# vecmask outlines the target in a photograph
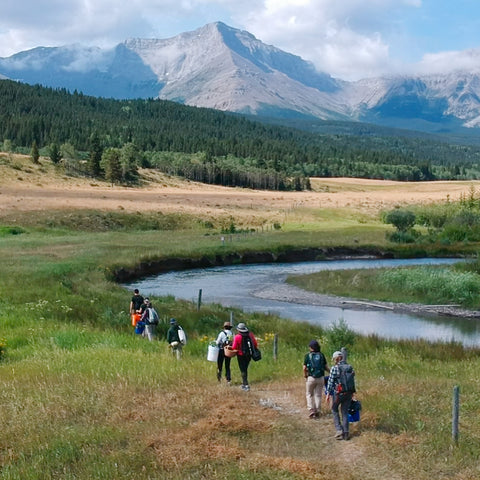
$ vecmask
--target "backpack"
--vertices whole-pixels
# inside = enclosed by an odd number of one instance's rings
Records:
[[[154,308],[150,307],[147,309],[148,313],[147,318],[149,326],[150,325],[157,325],[159,322],[159,318],[157,313]]]
[[[246,335],[242,335],[242,353],[245,357],[246,358],[252,358],[256,361],[259,360],[257,351],[260,352],[255,347],[253,343],[252,338],[249,333]]]
[[[339,382],[337,386],[337,393],[345,393],[350,392],[352,393],[356,391],[355,386],[355,373],[353,367],[350,365],[345,363],[341,363],[337,365],[339,369]]]
[[[310,352],[309,357],[310,361],[308,366],[309,368],[309,374],[315,378],[319,378],[323,376],[325,371],[326,361],[325,356],[320,352]]]

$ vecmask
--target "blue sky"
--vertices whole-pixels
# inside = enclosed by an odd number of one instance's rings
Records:
[[[313,62],[317,68],[339,78],[350,80],[382,75],[409,73],[434,73],[455,68],[480,69],[480,0],[136,0],[6,0],[2,0],[0,7],[0,57],[6,57],[18,52],[39,46],[58,46],[76,43],[92,46],[110,47],[131,37],[156,38],[169,38],[185,31],[194,30],[208,23],[222,21],[230,26],[248,31],[262,41]]]

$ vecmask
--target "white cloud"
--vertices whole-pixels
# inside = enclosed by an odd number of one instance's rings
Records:
[[[237,11],[234,18],[262,41],[299,55],[303,58],[312,61],[317,68],[338,77],[352,80],[362,77],[382,74],[394,68],[393,62],[389,56],[390,49],[388,39],[396,13],[399,9],[417,7],[422,4],[419,0],[265,0],[251,5],[247,11]]]
[[[463,51],[450,51],[424,55],[423,59],[418,64],[414,66],[415,72],[419,74],[431,74],[444,73],[456,71],[480,72],[480,49],[470,49]]]

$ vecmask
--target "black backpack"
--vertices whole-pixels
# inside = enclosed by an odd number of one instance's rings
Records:
[[[341,363],[336,366],[339,368],[339,382],[337,386],[337,393],[352,393],[356,391],[355,386],[355,373],[353,367],[350,365],[345,363]]]
[[[321,352],[309,352],[309,364],[307,365],[309,368],[309,374],[315,378],[319,378],[323,376],[325,371],[326,361],[324,354]]]

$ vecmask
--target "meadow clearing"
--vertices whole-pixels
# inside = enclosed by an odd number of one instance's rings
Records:
[[[214,365],[206,360],[206,348],[231,312],[217,305],[205,305],[198,311],[195,305],[168,297],[152,299],[161,316],[160,332],[163,336],[169,317],[176,316],[190,335],[184,358],[179,363],[171,356],[163,339],[150,343],[133,335],[127,310],[131,293],[114,283],[108,274],[114,265],[136,263],[157,257],[215,255],[220,251],[218,227],[233,221],[237,227],[256,228],[259,234],[227,244],[227,251],[285,247],[292,245],[372,245],[388,249],[384,233],[390,228],[379,221],[379,211],[399,205],[457,199],[477,182],[434,182],[415,184],[346,179],[313,180],[313,192],[265,192],[205,186],[142,171],[143,184],[137,188],[107,185],[103,182],[67,177],[44,158],[37,167],[26,157],[1,154],[0,159],[0,226],[8,227],[0,237],[0,353],[0,425],[0,478],[5,479],[291,479],[330,479],[340,476],[346,480],[479,479],[478,447],[480,438],[478,352],[455,344],[435,345],[424,341],[392,342],[373,337],[356,339],[348,345],[349,336],[336,327],[329,331],[268,316],[234,311],[236,321],[244,321],[258,335],[265,358],[250,367],[251,392],[241,392],[237,364],[233,361],[233,387],[217,383]],[[352,441],[335,443],[332,419],[325,404],[319,421],[307,419],[301,364],[310,338],[318,338],[328,358],[340,346],[348,346],[357,374],[358,395],[363,405],[362,420],[351,428]],[[457,445],[451,439],[451,390],[456,384],[461,388],[460,438]],[[150,219],[150,215],[177,219],[165,229],[125,226],[133,218]],[[279,357],[272,358],[272,334],[279,334]],[[106,220],[125,222],[106,229]],[[280,230],[268,228],[275,223],[282,225]],[[94,221],[94,212],[104,215]]]

